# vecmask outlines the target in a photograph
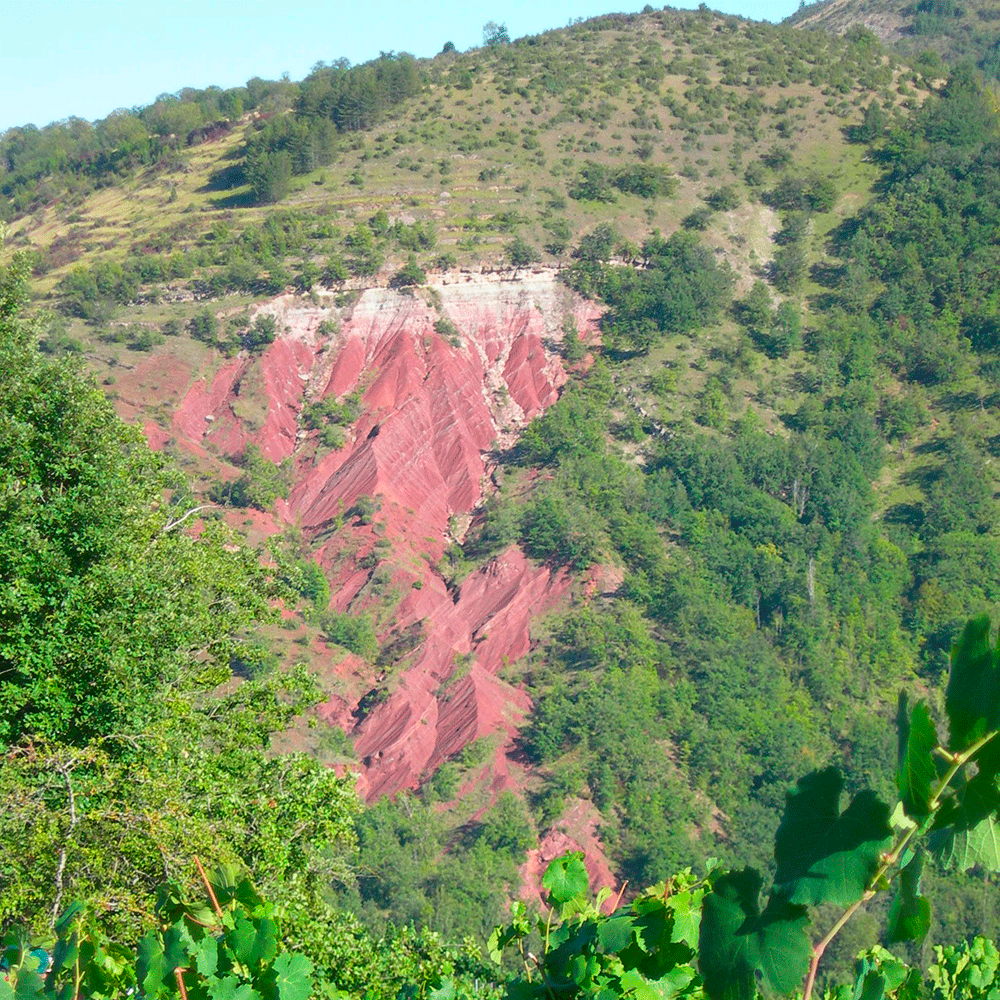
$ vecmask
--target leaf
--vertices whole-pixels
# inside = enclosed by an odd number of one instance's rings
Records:
[[[309,959],[302,955],[285,952],[276,958],[266,978],[267,984],[266,994],[269,1000],[308,1000],[313,986],[313,966]],[[433,990],[428,995],[428,1000],[433,996]],[[451,1000],[443,997],[438,1000]]]
[[[237,913],[234,929],[227,933],[225,940],[229,945],[235,958],[239,962],[252,968],[257,968],[271,961],[277,953],[277,927],[274,921],[268,918],[251,921],[246,919],[241,913]]]
[[[995,815],[988,815],[972,827],[951,827],[932,833],[930,843],[932,852],[939,863],[946,869],[954,867],[961,872],[967,872],[978,865],[992,872],[1000,872],[1000,819]]]
[[[30,1000],[44,995],[44,980],[35,969],[22,968],[17,972],[15,985],[11,995],[16,1000]]]
[[[931,851],[940,864],[947,868],[954,867],[961,871],[967,871],[978,865],[992,871],[1000,871],[1000,786],[995,772],[996,762],[994,755],[1000,748],[990,743],[978,757],[979,773],[944,802],[935,818],[930,838]]]
[[[220,905],[224,906],[235,898],[241,879],[236,867],[229,864],[219,864],[208,876],[208,880]]]
[[[540,884],[549,891],[549,901],[551,905],[560,906],[575,899],[586,896],[589,886],[589,880],[581,852],[574,852],[556,859],[548,866]]]
[[[899,697],[899,707],[897,715],[899,742],[898,763],[896,779],[898,791],[907,815],[920,818],[929,814],[932,783],[938,778],[933,753],[938,744],[937,733],[925,704],[921,701],[916,704],[909,716],[906,694],[902,692]]]
[[[200,975],[208,977],[214,975],[218,967],[219,953],[218,943],[214,937],[206,936],[197,943],[193,956],[197,970]]]
[[[913,940],[922,941],[930,927],[930,906],[928,900],[919,893],[922,864],[922,856],[918,853],[900,872],[898,888],[890,910],[888,923],[887,938],[888,943]]]
[[[670,897],[665,904],[673,911],[673,925],[671,936],[673,942],[684,944],[696,950],[699,933],[701,918],[701,911],[700,900],[696,902],[691,892],[683,892]]]
[[[137,952],[137,973],[138,983],[143,992],[151,996],[155,996],[158,990],[163,984],[167,976],[171,971],[167,964],[162,945],[153,933],[147,935],[140,941]]]
[[[208,994],[211,1000],[262,1000],[261,995],[249,984],[241,983],[236,976],[230,975],[221,980],[210,981],[208,985]]]
[[[882,975],[875,971],[870,971],[865,974],[863,979],[857,984],[855,993],[857,1000],[883,1000],[885,993],[885,981]]]
[[[163,935],[163,949],[167,968],[171,971],[177,967],[186,968],[190,962],[190,956],[196,951],[196,945],[190,933],[182,921],[167,927]]]
[[[946,693],[946,708],[950,726],[949,749],[956,752],[964,751],[988,732],[1000,728],[1000,657],[989,645],[990,618],[984,615],[970,620],[952,650],[950,675]]]
[[[449,977],[445,977],[439,981],[439,985],[428,990],[426,996],[426,1000],[455,1000],[456,994],[456,990],[453,980]],[[306,998],[301,999],[306,1000]]]
[[[858,793],[842,815],[838,810],[844,780],[833,767],[800,778],[796,790],[787,795],[785,813],[775,838],[776,883],[792,903],[814,904],[829,903],[846,907],[860,899],[879,865],[880,854],[887,847],[891,833],[888,808],[869,789]]]
[[[601,947],[605,952],[617,954],[631,943],[634,926],[634,921],[632,915],[627,913],[619,913],[599,923],[597,929],[597,937]]]
[[[784,898],[773,896],[763,914],[759,909],[759,895],[762,883],[761,875],[752,868],[723,875],[716,879],[711,892],[705,896],[701,921],[699,966],[704,982],[705,993],[712,1000],[752,1000],[756,995],[756,973],[761,971],[772,987],[779,992],[789,992],[800,983],[808,967],[811,948],[806,932],[808,921],[805,908],[791,903]]]
[[[54,929],[57,935],[61,938],[67,932],[73,920],[85,908],[80,900],[75,900],[69,906],[60,916],[54,925]]]

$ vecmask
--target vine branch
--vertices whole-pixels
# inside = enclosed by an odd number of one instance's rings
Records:
[[[864,894],[843,913],[830,930],[814,947],[803,991],[803,1000],[810,1000],[818,970],[818,966],[826,949],[840,931],[859,909],[874,897],[879,882],[895,864],[919,829],[919,825],[915,824],[899,834],[889,853],[883,856],[883,860],[871,878]],[[948,770],[938,780],[928,801],[928,818],[934,815],[940,807],[942,797],[960,770],[986,745],[997,735],[997,731],[991,731],[963,751],[954,753],[939,745],[933,752],[949,763]]]

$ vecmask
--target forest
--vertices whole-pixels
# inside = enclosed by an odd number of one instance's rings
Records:
[[[692,49],[610,66],[641,93],[657,92],[665,73],[687,74],[689,92],[662,96],[690,155],[666,163],[649,104],[631,106],[636,164],[580,139],[551,190],[522,193],[538,214],[498,204],[486,221],[368,206],[341,220],[294,200],[328,168],[374,187],[380,158],[407,156],[398,118],[447,73],[450,100],[466,101],[492,71],[498,95],[531,103],[578,86],[573,60],[525,75],[548,38],[496,42],[478,56],[447,51],[429,63],[389,53],[362,67],[318,66],[303,83],[252,81],[238,92],[181,92],[133,115],[2,135],[4,213],[16,221],[58,194],[71,207],[229,134],[248,111],[261,109],[204,196],[237,199],[216,211],[184,215],[138,252],[62,261],[55,246],[10,245],[0,280],[0,768],[0,930],[13,983],[0,996],[305,997],[711,997],[992,997],[1000,994],[997,824],[1000,820],[1000,652],[989,628],[1000,612],[995,410],[1000,362],[1000,134],[994,89],[973,62],[955,64],[938,83],[882,60],[874,37],[859,31],[845,40],[677,13],[566,30],[582,46],[643,24],[683,26]],[[510,547],[580,583],[602,567],[615,567],[617,586],[563,606],[537,624],[532,652],[509,671],[534,702],[516,742],[534,777],[522,796],[505,792],[479,818],[455,823],[448,806],[491,748],[472,742],[410,791],[363,806],[350,774],[308,753],[273,753],[273,736],[302,723],[324,694],[307,664],[282,665],[268,637],[293,612],[362,659],[393,670],[398,654],[373,613],[338,613],[308,551],[248,546],[222,519],[200,519],[203,504],[266,511],[289,492],[292,473],[247,447],[235,475],[193,488],[171,454],[151,451],[84,367],[96,351],[122,344],[131,359],[182,341],[226,359],[261,356],[282,334],[272,318],[249,319],[249,299],[377,280],[410,289],[488,245],[516,269],[551,256],[567,290],[602,307],[599,343],[566,326],[559,347],[570,376],[557,401],[498,453],[499,484],[439,566],[452,587]],[[527,852],[578,801],[593,804],[619,886],[594,900],[581,857],[562,856],[545,871],[542,916],[512,899]],[[791,115],[736,87],[750,76],[757,88],[811,87],[854,96],[834,118],[847,166],[832,176],[797,149]],[[748,275],[720,233],[743,207],[774,213],[773,240]],[[304,408],[303,429],[335,451],[361,413],[361,393]],[[506,140],[480,140],[480,187],[537,158],[530,133]],[[761,52],[700,82],[713,30],[764,40]],[[193,291],[191,305],[154,325],[144,312],[176,282]],[[695,155],[724,120],[732,145],[699,167]],[[378,517],[375,497],[348,512],[362,527]],[[54,959],[47,978],[32,972],[38,944]],[[420,165],[437,185],[449,176],[435,158]],[[49,309],[29,289],[51,274]],[[599,97],[572,113],[601,116]]]

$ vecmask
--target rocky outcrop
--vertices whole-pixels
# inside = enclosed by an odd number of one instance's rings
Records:
[[[506,758],[514,728],[530,707],[529,697],[501,677],[502,669],[529,651],[531,619],[552,606],[568,589],[566,576],[532,564],[514,546],[452,590],[434,567],[490,487],[494,448],[512,444],[519,428],[554,402],[567,375],[556,349],[568,313],[585,335],[594,328],[595,310],[560,286],[548,269],[505,281],[498,275],[452,274],[414,292],[378,288],[363,289],[348,306],[337,307],[331,295],[317,304],[287,295],[258,309],[276,318],[277,338],[259,358],[237,357],[191,384],[171,420],[176,441],[193,450],[237,454],[252,440],[270,460],[294,462],[294,486],[277,513],[317,542],[317,556],[330,575],[336,609],[363,609],[374,604],[372,577],[377,567],[400,596],[385,640],[412,634],[401,661],[385,664],[374,694],[359,705],[333,699],[324,713],[351,729],[362,768],[359,784],[368,799],[418,784],[419,779],[475,738],[501,734],[490,781],[494,795],[517,783],[517,768]],[[363,405],[340,450],[318,453],[299,416],[305,402],[360,392]],[[353,553],[345,554],[344,514],[365,496],[378,498],[381,507],[371,527],[347,529]]]

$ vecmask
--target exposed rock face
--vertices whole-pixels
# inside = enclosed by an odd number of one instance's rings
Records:
[[[331,702],[326,714],[353,729],[356,749],[363,766],[359,785],[368,799],[408,787],[473,739],[499,732],[503,737],[492,770],[493,795],[517,783],[506,753],[517,722],[531,706],[528,697],[498,676],[504,664],[516,661],[529,650],[531,618],[549,608],[568,588],[565,576],[531,564],[515,546],[469,577],[455,594],[433,567],[454,537],[454,522],[467,520],[489,486],[490,448],[513,442],[518,428],[555,401],[567,375],[554,348],[568,311],[586,336],[598,314],[556,283],[553,271],[540,271],[511,282],[484,275],[448,276],[415,293],[369,288],[343,313],[282,296],[259,310],[276,316],[279,335],[259,359],[235,358],[190,387],[172,420],[177,440],[199,451],[208,444],[226,454],[238,453],[252,439],[272,461],[296,460],[295,485],[278,514],[321,543],[317,556],[332,578],[334,606],[341,610],[371,603],[371,571],[361,564],[381,536],[392,587],[405,594],[396,607],[392,634],[412,634],[416,644],[383,680],[383,700],[364,715],[353,705]],[[361,391],[364,406],[343,447],[311,461],[302,454],[306,437],[298,415],[304,401]],[[346,511],[362,496],[379,496],[383,504],[374,526],[354,533],[357,552],[345,559],[337,529]],[[324,319],[340,330],[329,337],[320,331]]]

